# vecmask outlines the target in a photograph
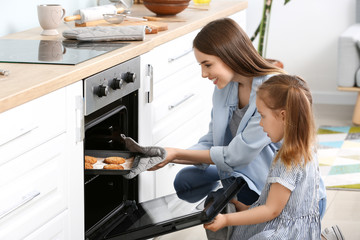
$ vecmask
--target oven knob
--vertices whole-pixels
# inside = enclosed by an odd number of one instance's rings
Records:
[[[109,92],[108,87],[109,86],[99,85],[98,89],[97,94],[99,97],[107,96]]]
[[[134,82],[136,78],[136,74],[131,72],[126,72],[124,76],[124,79],[127,83]]]
[[[112,87],[114,90],[119,89],[121,89],[123,83],[123,79],[119,78],[114,78],[112,83]]]

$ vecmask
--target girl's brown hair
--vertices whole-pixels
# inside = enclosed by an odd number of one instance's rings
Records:
[[[209,23],[198,33],[193,42],[193,47],[203,53],[219,57],[219,58],[235,72],[243,76],[249,77],[253,77],[271,74],[272,73],[285,73],[283,70],[273,65],[267,61],[257,52],[248,36],[236,22],[229,18],[221,18]]]
[[[257,91],[257,97],[262,100],[267,107],[273,110],[275,114],[280,110],[285,110],[285,125],[283,143],[274,161],[280,159],[285,165],[289,167],[293,164],[302,164],[302,158],[304,158],[304,164],[312,160],[312,153],[316,135],[314,119],[312,109],[312,98],[311,93],[307,84],[303,79],[297,76],[293,76],[284,74],[279,74],[270,78],[261,85],[259,87]]]

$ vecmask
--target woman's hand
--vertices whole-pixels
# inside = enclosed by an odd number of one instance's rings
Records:
[[[160,163],[156,165],[149,169],[147,170],[150,171],[154,171],[159,169],[165,166],[169,163],[173,161],[174,160],[176,155],[175,152],[176,154],[176,149],[174,148],[163,148],[166,150],[167,154],[165,159]]]
[[[218,230],[223,228],[226,227],[226,216],[222,214],[218,214],[214,219],[213,221],[207,224],[204,224],[204,228],[210,230],[214,232],[218,231]]]

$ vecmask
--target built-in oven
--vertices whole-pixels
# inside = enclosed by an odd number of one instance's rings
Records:
[[[146,239],[190,227],[210,221],[239,190],[243,183],[242,179],[234,180],[227,189],[221,188],[209,198],[208,193],[199,194],[193,191],[188,193],[177,193],[141,203],[138,202],[138,178],[127,179],[123,176],[129,172],[129,168],[136,167],[136,163],[134,160],[128,168],[107,170],[97,167],[84,170],[85,208],[85,239],[91,240],[100,239],[126,240],[137,239]],[[132,159],[137,153],[128,152],[121,136],[121,134],[138,141],[138,120],[139,116],[138,105],[140,82],[140,59],[136,57],[83,80],[84,88],[85,118],[84,155],[94,157],[98,159],[109,157],[122,157],[126,159]]]

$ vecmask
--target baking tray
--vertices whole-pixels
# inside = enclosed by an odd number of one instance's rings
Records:
[[[85,171],[84,171],[86,175],[124,175],[129,173],[131,169],[137,167],[138,163],[138,158],[137,158],[132,161],[128,161],[128,160],[123,164],[121,165],[125,168],[122,170],[108,169],[104,169],[102,168],[104,164],[103,161],[106,157],[122,157],[126,159],[128,159],[132,157],[135,157],[135,153],[134,153],[127,151],[102,150],[85,150],[84,154],[86,157],[86,155],[98,158],[98,162],[93,165],[94,169],[85,169]]]

